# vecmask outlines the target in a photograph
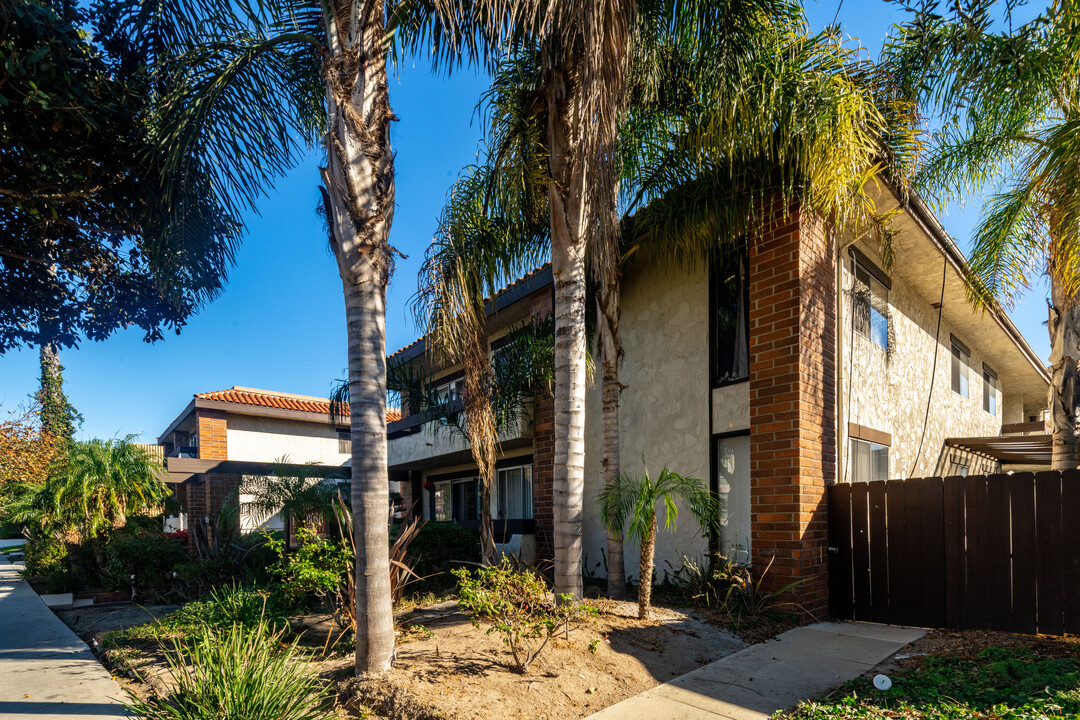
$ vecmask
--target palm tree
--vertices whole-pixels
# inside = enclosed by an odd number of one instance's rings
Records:
[[[355,0],[240,2],[201,0],[147,4],[131,0],[115,0],[128,10],[126,18],[135,39],[162,80],[152,123],[171,181],[166,190],[180,194],[186,177],[207,176],[210,190],[235,220],[243,210],[254,210],[259,197],[313,145],[325,150],[326,164],[321,169],[323,203],[330,241],[342,282],[347,323],[352,444],[352,505],[355,518],[357,593],[356,672],[381,672],[389,667],[394,654],[386,509],[389,503],[386,445],[385,301],[395,253],[388,240],[394,212],[394,166],[390,138],[391,113],[387,84],[386,3]]]
[[[280,514],[285,523],[286,541],[292,533],[293,520],[300,526],[306,525],[313,516],[333,514],[342,478],[313,474],[319,472],[318,467],[290,466],[287,457],[281,457],[269,476],[245,476],[240,487],[240,494],[251,498],[242,504],[242,508],[256,524],[262,524],[276,514]]]
[[[66,459],[60,470],[51,474],[43,483],[26,486],[8,509],[14,521],[25,524],[35,531],[52,534],[72,548],[86,541],[95,543],[102,534],[125,525],[128,515],[161,512],[173,503],[172,492],[163,480],[164,468],[133,442],[133,435],[122,439],[75,441],[69,445]]]
[[[1056,2],[1036,19],[1014,28],[1009,4],[1004,32],[992,31],[992,3],[979,0],[948,18],[925,6],[900,31],[886,49],[886,61],[911,95],[923,100],[929,112],[950,119],[936,135],[933,150],[916,180],[939,204],[991,189],[974,235],[966,276],[969,299],[979,308],[1010,307],[1038,276],[1049,275],[1050,289],[1048,328],[1051,344],[1052,381],[1047,395],[1052,421],[1052,468],[1061,470],[1077,468],[1077,408],[1080,311],[1080,134],[1077,130],[1080,102],[1075,89],[1080,76],[1080,12],[1073,3]]]
[[[607,254],[591,253],[590,267],[599,287],[597,306],[604,389],[604,473],[608,485],[619,475],[618,445],[619,265],[643,246],[661,261],[693,267],[763,228],[773,217],[766,199],[780,194],[784,209],[797,202],[842,226],[869,225],[888,240],[888,219],[875,211],[864,186],[885,172],[902,191],[906,184],[906,168],[916,147],[908,106],[888,95],[880,74],[831,34],[810,36],[800,8],[795,2],[719,2],[642,4],[629,77],[631,101],[624,114],[619,136],[621,217],[598,230],[593,248],[606,248]],[[543,100],[547,80],[538,51],[525,45],[501,64],[485,101],[491,125],[483,164],[468,169],[452,196],[458,225],[486,229],[512,227],[524,219],[514,213],[537,212],[535,186],[550,183],[545,164],[549,107]],[[622,538],[609,536],[609,594],[619,593]],[[484,251],[505,258],[504,238],[496,234]],[[494,260],[474,261],[484,269]],[[518,204],[507,200],[520,193]]]
[[[633,0],[587,3],[570,0],[502,0],[481,5],[455,0],[434,0],[417,8],[401,25],[407,43],[430,47],[435,66],[457,64],[467,59],[494,67],[508,56],[525,51],[534,55],[540,80],[534,104],[543,109],[547,123],[541,126],[546,154],[545,177],[555,292],[556,353],[554,425],[555,433],[553,494],[556,593],[582,597],[581,550],[584,478],[584,402],[586,371],[586,249],[596,232],[614,217],[617,173],[614,154],[618,119],[625,94],[626,66],[638,4]]]
[[[653,574],[655,544],[658,528],[656,505],[663,502],[664,527],[667,532],[675,532],[678,515],[677,501],[683,501],[706,535],[719,530],[720,509],[718,500],[699,479],[681,476],[665,467],[654,481],[647,471],[639,478],[622,472],[612,484],[605,486],[596,499],[598,509],[607,528],[621,538],[624,533],[628,539],[641,545],[638,594],[639,618],[649,620]]]

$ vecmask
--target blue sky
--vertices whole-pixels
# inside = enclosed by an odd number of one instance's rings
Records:
[[[313,154],[279,183],[275,191],[260,203],[260,214],[248,217],[248,231],[223,294],[188,323],[179,336],[171,335],[153,345],[144,344],[138,331],[121,332],[101,343],[86,342],[61,354],[69,398],[85,418],[79,437],[109,437],[134,433],[150,443],[187,404],[193,394],[237,385],[324,396],[346,365],[346,339],[341,285],[320,219],[316,214],[318,153]],[[389,352],[410,343],[418,333],[409,310],[418,270],[448,189],[462,167],[474,161],[483,127],[476,112],[476,101],[487,86],[487,79],[470,70],[456,71],[449,79],[433,76],[425,62],[400,68],[390,82],[391,104],[400,121],[392,128],[396,158],[397,206],[390,242],[409,258],[398,262],[388,295],[387,344]],[[876,57],[889,25],[904,18],[897,5],[875,0],[849,0],[840,6],[838,21]],[[0,357],[0,411],[12,410],[36,390],[38,371],[37,350],[21,350]],[[1049,350],[1044,324],[1046,288],[1038,285],[1011,315],[1038,354],[1046,358]],[[942,223],[964,249],[979,212],[977,201],[941,214]],[[807,11],[812,27],[821,29],[837,16],[838,2],[808,0]]]

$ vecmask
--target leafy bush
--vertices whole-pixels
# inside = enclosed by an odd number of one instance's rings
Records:
[[[267,622],[259,621],[252,628],[238,623],[224,628],[204,627],[182,646],[177,639],[166,653],[171,683],[169,693],[144,700],[134,696],[128,707],[136,716],[149,720],[317,720],[333,717],[327,692],[302,661],[304,657],[295,644],[283,644],[282,633],[273,630]]]
[[[47,576],[53,573],[62,572],[66,569],[66,562],[68,550],[64,544],[49,533],[35,533],[25,547],[25,565],[28,575],[40,575]]]
[[[422,527],[410,546],[409,553],[414,561],[412,568],[417,576],[428,579],[418,582],[413,590],[417,592],[433,592],[439,589],[453,587],[455,580],[447,573],[461,563],[480,563],[480,536],[477,530],[446,523],[428,523]],[[397,526],[394,532],[400,532],[401,526]]]
[[[283,539],[267,538],[267,544],[277,555],[279,563],[275,571],[281,582],[283,591],[290,602],[297,606],[310,607],[315,598],[332,605],[337,603],[343,581],[343,575],[351,570],[352,558],[347,549],[318,537],[314,531],[304,525],[297,529],[299,547],[291,554],[285,553],[285,543]]]
[[[125,532],[116,534],[106,547],[106,574],[112,578],[119,589],[132,586],[148,600],[160,600],[176,586],[179,568],[187,562],[188,554],[179,541],[168,538],[160,532],[141,531],[136,533]]]
[[[703,567],[691,559],[684,557],[682,566],[672,574],[665,571],[664,585],[672,589],[687,604],[719,611],[735,617],[757,618],[791,604],[783,602],[782,597],[787,591],[806,581],[800,580],[789,584],[777,590],[770,591],[763,589],[763,582],[772,565],[772,561],[758,574],[754,573],[750,563],[741,563],[722,553],[712,553],[707,567]]]
[[[458,579],[459,593],[459,607],[470,615],[473,625],[479,628],[481,619],[491,624],[486,633],[500,632],[513,658],[511,669],[520,673],[525,673],[555,633],[578,625],[586,618],[596,614],[596,609],[585,603],[575,602],[569,594],[560,595],[557,603],[541,576],[530,569],[516,570],[508,559],[504,558],[500,564],[481,568],[471,572],[464,568],[455,569],[452,574]]]

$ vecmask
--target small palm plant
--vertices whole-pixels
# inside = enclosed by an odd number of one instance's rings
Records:
[[[719,530],[720,506],[718,498],[698,479],[677,474],[665,467],[654,481],[646,469],[641,478],[622,472],[614,482],[605,486],[597,497],[597,505],[607,529],[620,536],[624,534],[627,538],[640,544],[639,619],[649,619],[650,613],[655,544],[658,529],[657,504],[662,502],[666,532],[674,532],[679,512],[677,501],[682,501],[688,508],[705,534]]]

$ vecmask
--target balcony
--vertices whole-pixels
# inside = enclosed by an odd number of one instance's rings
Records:
[[[438,421],[430,420],[425,414],[409,415],[388,425],[388,465],[391,470],[419,470],[471,463],[472,459],[469,444],[459,431],[453,428],[438,426]],[[532,446],[533,436],[532,405],[528,404],[522,411],[516,421],[499,434],[499,449],[506,450]],[[452,408],[461,411],[461,400],[456,400]]]

